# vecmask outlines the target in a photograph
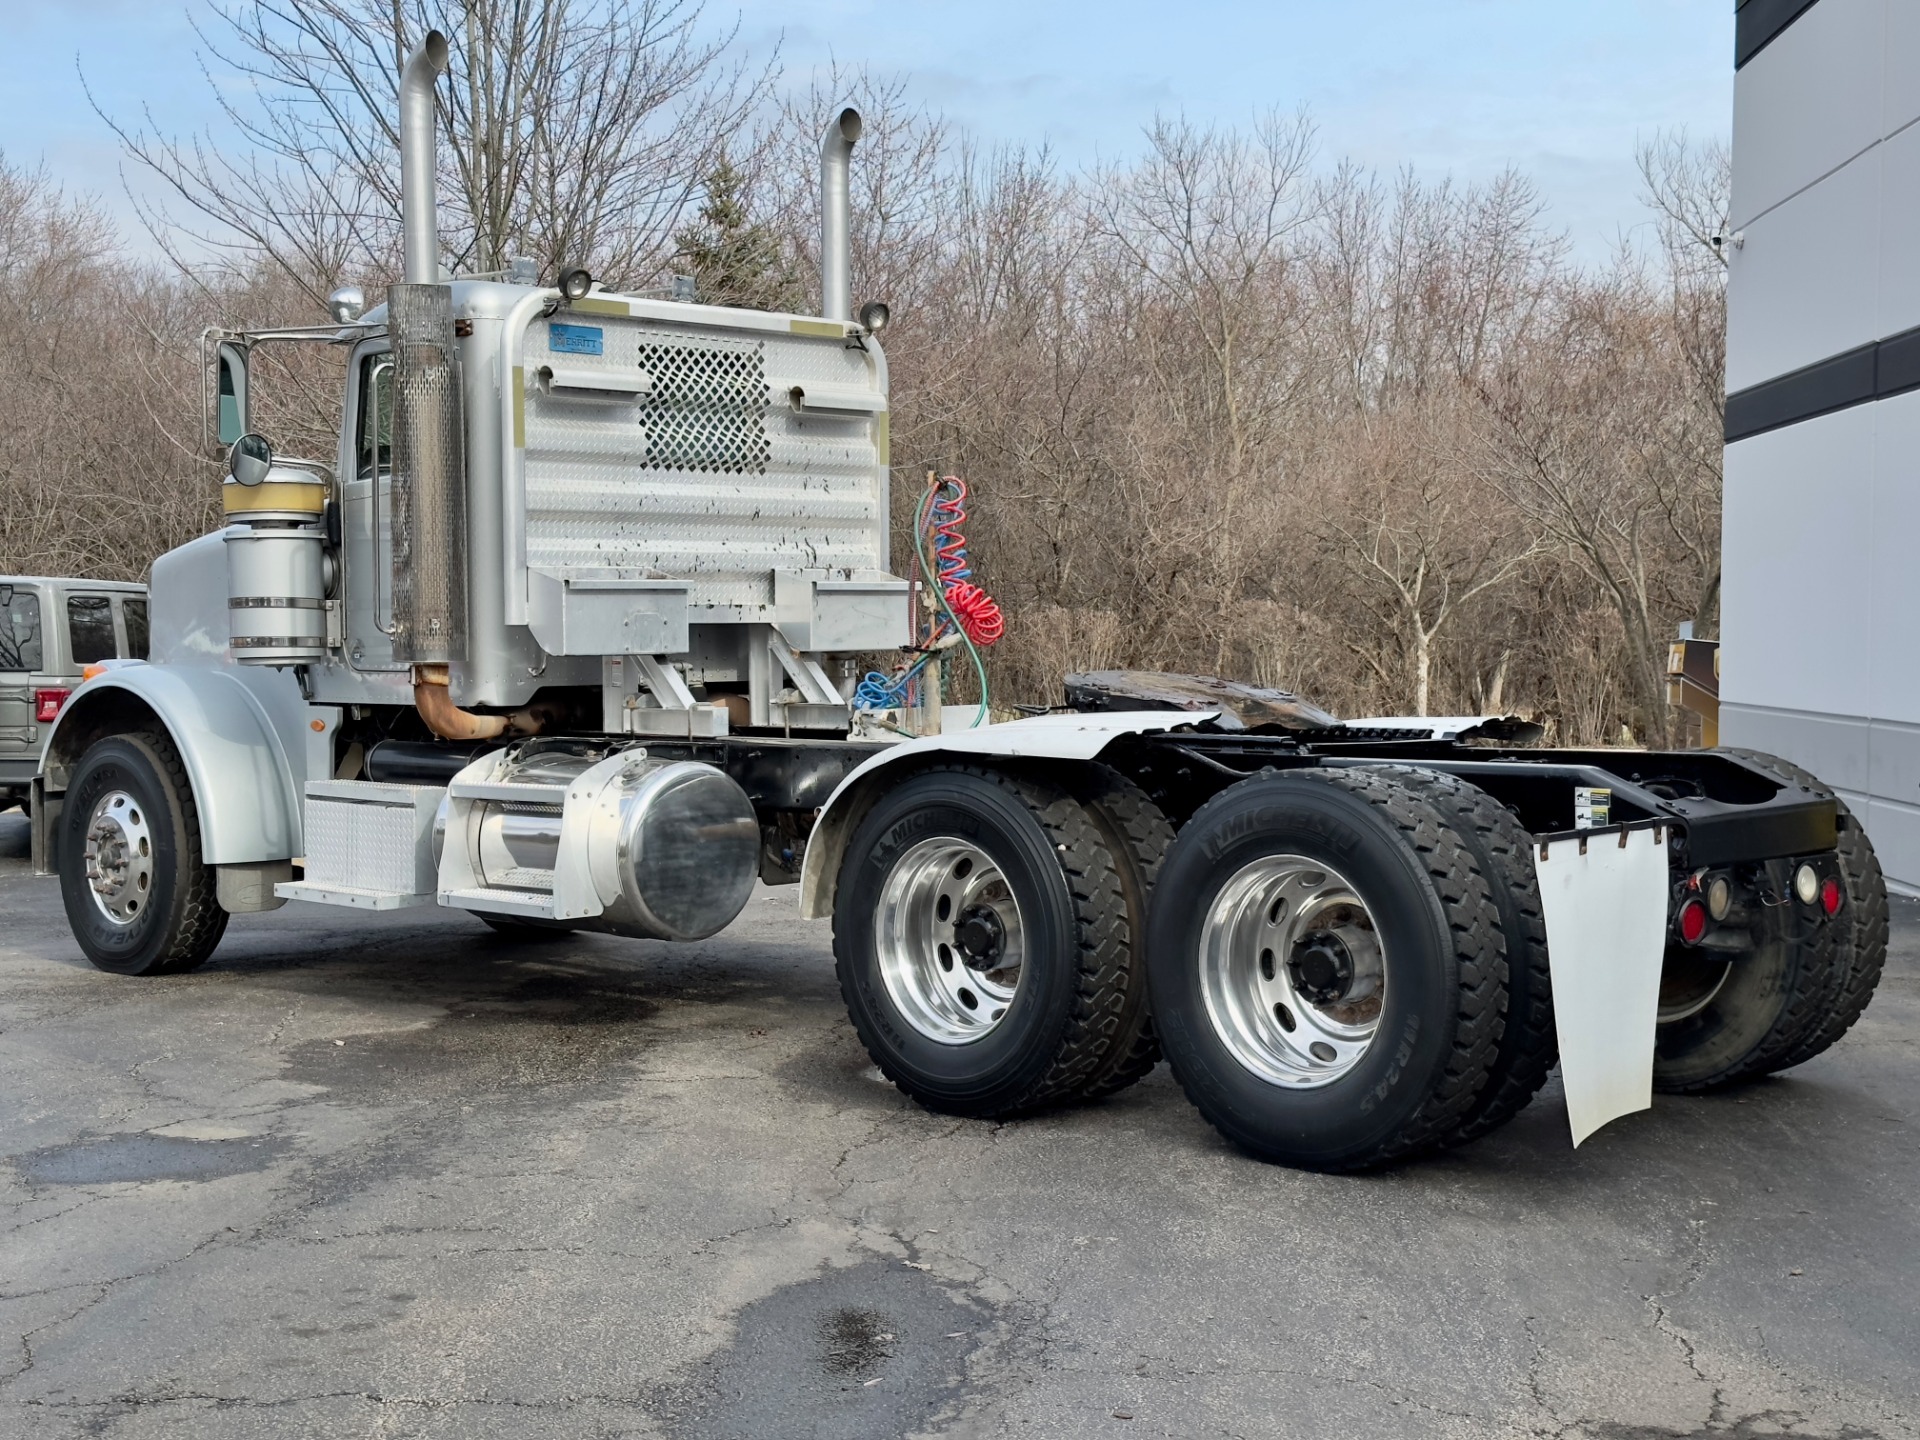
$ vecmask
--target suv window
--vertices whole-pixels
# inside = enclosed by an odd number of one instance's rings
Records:
[[[148,608],[146,599],[129,597],[122,602],[124,627],[127,645],[127,658],[147,660],[149,652],[149,633]]]
[[[116,647],[110,599],[103,595],[72,595],[67,599],[67,608],[71,665],[75,668],[116,656]]]
[[[7,585],[0,587],[0,671],[39,671],[42,667],[41,612],[39,597],[32,591]]]

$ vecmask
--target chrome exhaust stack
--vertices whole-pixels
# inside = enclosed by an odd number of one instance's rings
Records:
[[[824,318],[839,321],[851,320],[850,195],[849,163],[853,146],[860,138],[864,124],[858,112],[850,107],[842,110],[826,129],[821,145],[821,312]]]
[[[450,286],[440,283],[435,198],[435,84],[448,65],[445,35],[433,30],[407,62],[400,85],[400,137],[402,161],[403,282],[389,287],[387,321],[393,356],[395,392],[390,503],[393,545],[393,652],[396,659],[418,666],[441,665],[466,658],[465,478],[460,376]]]
[[[401,205],[403,228],[403,283],[430,284],[439,282],[436,196],[436,136],[435,85],[448,68],[449,54],[446,37],[436,29],[428,34],[404,66],[400,87]]]

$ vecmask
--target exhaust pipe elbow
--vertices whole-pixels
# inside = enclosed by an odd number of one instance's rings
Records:
[[[449,669],[444,663],[413,666],[413,689],[416,708],[428,729],[439,738],[455,741],[480,741],[496,739],[511,730],[518,734],[535,734],[541,727],[541,719],[531,712],[523,711],[508,715],[481,715],[458,708],[451,702]]]
[[[854,145],[862,135],[863,123],[858,111],[850,107],[842,109],[827,127],[821,144],[821,239],[820,243],[822,315],[829,320],[845,321],[851,318],[850,198],[850,157]]]
[[[429,32],[404,66],[400,87],[401,202],[403,229],[403,281],[410,284],[438,283],[439,270],[435,188],[436,154],[435,84],[448,67],[449,53],[447,38],[436,29]]]

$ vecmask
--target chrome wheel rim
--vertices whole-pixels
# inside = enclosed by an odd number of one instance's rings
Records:
[[[1656,1024],[1672,1024],[1699,1014],[1718,996],[1733,973],[1733,963],[1719,956],[1710,957],[1697,952],[1675,952],[1670,950],[1662,970],[1656,1017]]]
[[[875,943],[883,982],[899,1014],[921,1035],[943,1044],[964,1044],[979,1040],[1002,1024],[1018,989],[1024,961],[1024,926],[1020,909],[1001,870],[983,850],[958,838],[940,837],[920,841],[898,857],[887,877],[875,917]]]
[[[1386,986],[1384,951],[1372,914],[1351,883],[1323,862],[1294,854],[1257,859],[1227,880],[1203,920],[1199,958],[1206,1011],[1215,1032],[1238,1063],[1267,1083],[1295,1089],[1315,1089],[1340,1079],[1366,1056],[1377,1034]]]
[[[127,792],[115,790],[101,796],[90,815],[85,837],[84,858],[85,874],[94,903],[104,917],[115,926],[132,925],[150,899],[154,875],[153,837],[143,805]]]

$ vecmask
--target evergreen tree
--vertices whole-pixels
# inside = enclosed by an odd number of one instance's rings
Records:
[[[706,197],[695,223],[677,236],[679,266],[695,278],[697,299],[703,303],[776,311],[797,311],[804,303],[804,291],[790,257],[784,254],[775,233],[766,225],[752,220],[745,195],[746,179],[724,154],[707,180]]]

